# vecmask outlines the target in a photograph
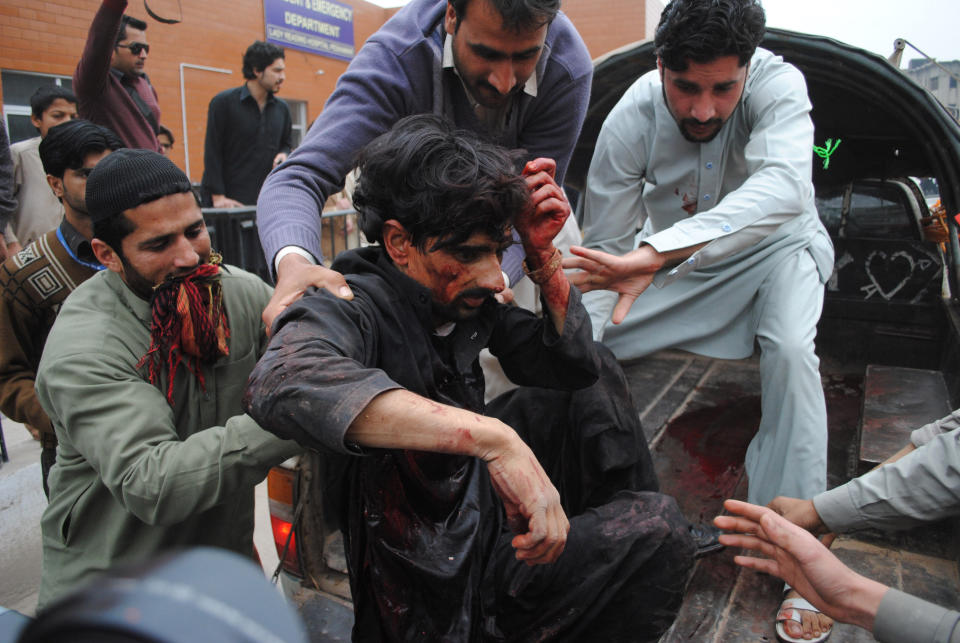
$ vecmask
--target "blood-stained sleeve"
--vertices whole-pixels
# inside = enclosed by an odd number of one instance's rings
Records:
[[[277,321],[270,344],[250,376],[243,403],[250,415],[265,429],[281,437],[296,440],[301,446],[336,453],[359,453],[345,442],[344,436],[353,421],[378,394],[401,387],[381,369],[370,366],[378,350],[375,318],[361,293],[351,302],[336,299],[324,290],[306,296],[288,309]]]
[[[599,370],[599,357],[593,340],[590,319],[582,304],[579,291],[571,285],[567,307],[567,312],[562,334],[558,334],[548,316],[538,317],[530,312],[514,306],[504,305],[498,307],[499,317],[490,341],[489,349],[500,361],[505,372],[512,381],[521,385],[570,390],[583,388],[596,382]]]

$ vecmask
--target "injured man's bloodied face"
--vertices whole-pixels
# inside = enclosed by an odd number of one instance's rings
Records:
[[[475,232],[465,240],[454,245],[432,250],[437,240],[428,239],[423,252],[407,242],[403,266],[394,256],[394,261],[406,274],[432,291],[434,319],[439,323],[462,320],[475,316],[487,299],[505,288],[500,262],[503,252],[513,241],[509,233],[496,240],[485,232]]]

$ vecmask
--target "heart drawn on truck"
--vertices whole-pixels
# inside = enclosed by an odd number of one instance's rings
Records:
[[[865,262],[865,271],[871,283],[860,288],[865,294],[865,299],[868,299],[876,293],[886,300],[889,300],[909,282],[916,268],[916,263],[909,253],[903,250],[895,252],[888,256],[886,252],[881,250],[874,250],[868,256]]]

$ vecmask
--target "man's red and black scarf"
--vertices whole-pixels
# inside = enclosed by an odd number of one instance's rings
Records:
[[[152,315],[151,342],[149,349],[137,364],[138,368],[147,364],[149,382],[156,385],[165,365],[168,374],[167,401],[173,405],[173,386],[177,369],[183,361],[205,390],[205,384],[201,367],[229,354],[227,342],[229,331],[227,316],[223,305],[219,255],[213,253],[210,263],[201,264],[188,275],[166,280],[155,287],[150,302]]]

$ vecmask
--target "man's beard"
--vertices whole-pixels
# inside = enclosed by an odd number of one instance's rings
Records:
[[[723,122],[720,118],[711,119],[704,123],[691,118],[678,121],[678,126],[683,137],[690,142],[699,143],[706,143],[712,141],[720,132],[722,128]],[[689,127],[701,127],[706,128],[713,127],[713,130],[705,134],[698,135],[687,129]]]
[[[68,191],[64,189],[62,200],[65,203],[76,213],[84,216],[88,215],[85,204],[85,200],[80,195],[79,197],[72,194]]]
[[[123,268],[123,279],[127,286],[140,298],[148,301],[152,300],[155,289],[167,282],[185,277],[196,270],[199,266],[205,263],[217,263],[221,260],[220,255],[214,252],[212,255],[202,256],[196,267],[169,274],[160,282],[156,282],[146,277],[134,268],[124,255],[119,255]]]
[[[722,119],[717,118],[711,119],[705,122],[701,122],[694,118],[678,119],[666,95],[666,88],[662,83],[661,90],[664,102],[667,107],[668,111],[673,118],[679,129],[682,136],[688,141],[696,143],[706,143],[712,141],[720,132],[724,123]],[[711,126],[715,127],[712,132],[705,134],[697,135],[687,129],[687,127],[696,127],[701,126],[707,127]],[[661,73],[661,81],[663,80],[662,71]]]
[[[183,361],[198,380],[201,388],[205,388],[201,365],[212,363],[221,357],[229,354],[229,327],[225,308],[222,299],[222,289],[220,277],[219,255],[213,254],[210,263],[203,263],[187,274],[170,278],[153,288],[150,301],[152,322],[150,347],[137,364],[138,368],[147,364],[150,384],[157,384],[160,373],[166,366],[168,382],[166,397],[173,406],[173,385],[178,367]]]
[[[516,84],[506,94],[502,94],[481,76],[469,76],[465,73],[460,71],[461,67],[457,51],[454,47],[453,54],[454,65],[470,98],[487,109],[499,109],[510,99],[521,92],[525,83]]]
[[[494,87],[483,79],[472,86],[471,93],[472,97],[482,106],[488,109],[497,109],[501,107],[511,99],[522,91],[522,85],[516,85],[506,94],[502,94]]]
[[[432,313],[436,319],[446,321],[465,321],[476,317],[484,306],[469,306],[465,303],[464,299],[482,299],[487,300],[495,293],[491,290],[482,288],[475,288],[463,292],[459,294],[447,304],[434,303],[432,307]]]
[[[127,261],[126,257],[121,255],[120,258],[123,269],[123,280],[128,287],[140,298],[148,301],[152,299],[154,289],[158,284],[144,276],[138,271]],[[173,278],[168,276],[167,279]]]

